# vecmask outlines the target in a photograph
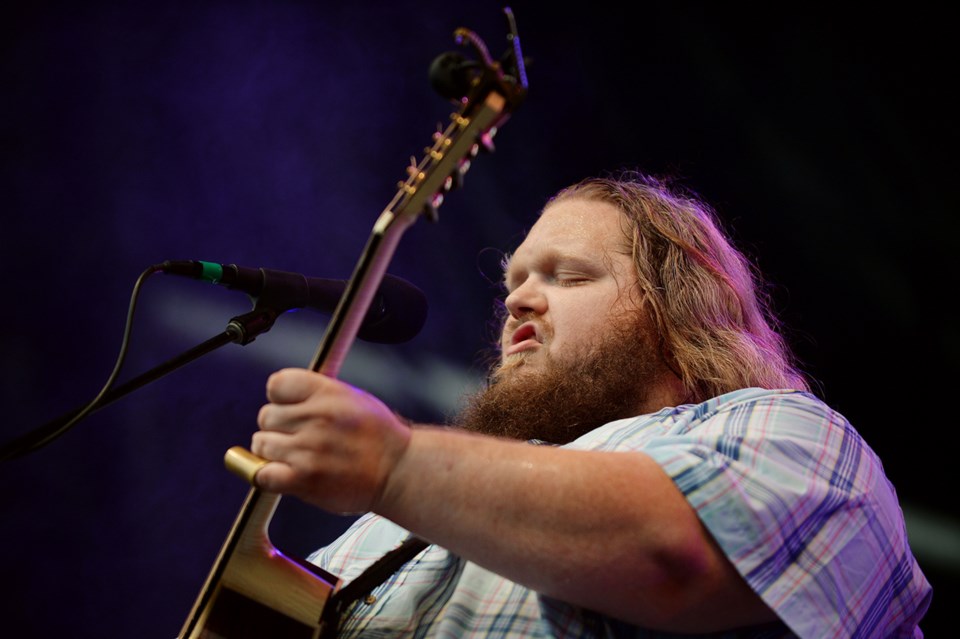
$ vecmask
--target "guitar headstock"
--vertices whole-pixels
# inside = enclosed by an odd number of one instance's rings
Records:
[[[311,369],[335,377],[378,285],[402,233],[422,215],[434,220],[446,194],[460,186],[474,159],[483,151],[493,152],[493,137],[525,96],[527,86],[519,40],[511,11],[505,8],[510,30],[508,38],[511,46],[501,63],[492,60],[482,40],[474,33],[462,27],[454,32],[456,41],[471,47],[479,60],[468,62],[459,54],[443,54],[432,67],[442,67],[449,76],[441,83],[449,89],[445,96],[458,105],[445,129],[434,134],[432,142],[419,162],[414,158],[408,167],[406,180],[399,182],[396,194],[375,222],[372,233],[310,365]]]
[[[438,220],[438,211],[446,193],[460,187],[474,159],[482,152],[494,152],[493,138],[527,94],[527,82],[524,61],[512,11],[504,8],[508,26],[508,50],[498,62],[492,59],[484,42],[473,31],[459,27],[454,33],[455,42],[472,49],[476,59],[469,59],[458,52],[446,52],[435,58],[430,69],[431,83],[438,92],[459,107],[450,116],[450,122],[443,131],[434,132],[432,146],[426,147],[419,163],[414,157],[408,167],[406,180],[399,182],[397,194],[376,224],[381,232],[399,221],[405,221],[407,225],[423,214],[432,221]]]

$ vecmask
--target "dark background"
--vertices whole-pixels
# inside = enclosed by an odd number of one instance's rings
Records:
[[[960,580],[960,532],[954,476],[953,366],[960,348],[951,302],[956,280],[956,37],[949,18],[921,5],[858,13],[806,8],[743,10],[655,1],[624,8],[605,2],[549,9],[519,1],[512,5],[529,58],[530,96],[496,139],[497,152],[476,162],[462,191],[449,195],[436,225],[421,221],[406,232],[389,270],[421,287],[430,299],[430,317],[419,337],[399,347],[356,343],[340,377],[374,391],[411,418],[441,421],[456,408],[456,396],[478,384],[501,251],[514,247],[549,195],[580,177],[629,166],[676,176],[714,205],[741,245],[769,277],[776,306],[819,393],[851,420],[880,455],[900,495],[915,553],[936,591],[924,629],[929,637],[948,635]],[[94,397],[116,362],[133,283],[145,268],[168,259],[198,259],[336,278],[348,278],[376,218],[392,197],[411,155],[419,157],[451,107],[431,90],[426,71],[435,55],[454,48],[453,29],[475,29],[497,57],[507,46],[500,4],[399,1],[333,7],[313,2],[110,4],[13,3],[0,19],[0,143],[2,147],[2,260],[6,299],[2,337],[2,442],[23,434]],[[221,466],[225,449],[248,444],[269,371],[308,363],[323,333],[325,314],[305,311],[281,317],[273,330],[244,347],[229,345],[90,416],[71,432],[32,455],[0,465],[4,634],[28,637],[174,637],[184,620],[248,489]],[[144,371],[223,331],[229,319],[252,308],[244,294],[184,279],[156,275],[144,284],[122,379]],[[270,528],[278,546],[300,555],[333,539],[350,519],[324,515],[286,499]]]

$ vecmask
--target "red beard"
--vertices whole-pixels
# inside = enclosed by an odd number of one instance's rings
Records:
[[[617,323],[621,325],[590,347],[558,359],[544,352],[536,368],[525,362],[523,355],[494,370],[491,385],[469,398],[455,423],[470,431],[522,440],[540,440],[559,445],[565,444],[608,422],[636,415],[640,406],[644,405],[653,384],[668,372],[652,342],[639,313],[635,311]]]

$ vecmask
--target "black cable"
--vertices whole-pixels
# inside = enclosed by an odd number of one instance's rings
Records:
[[[119,376],[126,358],[129,346],[134,316],[138,301],[141,288],[147,277],[162,270],[161,265],[153,265],[141,273],[134,285],[127,313],[125,326],[120,349],[114,368],[103,387],[95,397],[70,419],[58,428],[49,432],[24,446],[18,447],[10,446],[10,450],[6,450],[7,446],[0,450],[0,461],[5,461],[25,455],[46,445],[63,435],[94,410],[113,386]]]

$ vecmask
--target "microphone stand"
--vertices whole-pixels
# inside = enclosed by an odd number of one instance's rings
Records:
[[[253,341],[259,335],[269,330],[273,325],[280,311],[272,307],[258,303],[252,311],[232,318],[222,333],[200,344],[138,376],[106,392],[95,404],[83,406],[70,411],[30,432],[0,446],[0,462],[20,457],[41,447],[60,434],[59,431],[78,415],[83,412],[89,414],[197,359],[228,343],[234,342],[245,345]]]

